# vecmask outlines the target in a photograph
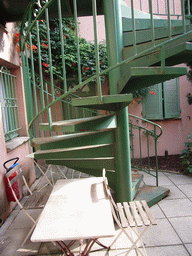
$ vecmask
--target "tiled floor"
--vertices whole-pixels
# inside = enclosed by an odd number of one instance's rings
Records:
[[[148,256],[179,256],[192,255],[192,177],[188,177],[177,173],[164,172],[160,172],[159,175],[160,186],[166,187],[170,189],[170,195],[151,208],[154,215],[157,221],[157,226],[151,226],[143,238],[146,250]],[[58,248],[50,243],[33,243],[29,241],[21,248],[21,244],[29,229],[32,224],[26,216],[25,216],[16,208],[9,217],[0,229],[0,253],[2,256],[33,255],[62,255]],[[123,235],[117,245],[120,255],[126,255],[124,248],[128,247],[127,241],[125,242]],[[105,250],[98,251],[93,251],[90,256],[102,255],[117,255],[115,248],[107,254]],[[154,180],[146,174],[144,174],[144,182],[148,185],[154,185]],[[32,213],[37,216],[38,212],[36,210]],[[110,240],[105,239],[105,243],[109,243]],[[128,255],[136,255],[134,251]],[[95,246],[95,250],[99,247]]]

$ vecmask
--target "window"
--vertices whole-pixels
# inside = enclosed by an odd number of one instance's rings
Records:
[[[143,111],[142,113],[144,118],[151,120],[161,120],[171,118],[176,118],[180,117],[181,109],[180,111],[179,94],[179,82],[178,78],[164,82],[164,83],[157,84],[149,87],[149,91],[147,95],[143,98]]]
[[[0,72],[0,103],[2,111],[2,115],[4,131],[5,139],[7,141],[17,136],[18,136],[17,131],[22,128],[20,128],[18,114],[18,110],[16,92],[16,86],[15,81],[16,77],[10,74],[10,71],[5,67],[1,67]]]

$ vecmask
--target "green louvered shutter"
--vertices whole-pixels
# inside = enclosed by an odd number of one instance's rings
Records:
[[[162,84],[160,83],[149,87],[149,91],[147,95],[143,98],[142,102],[143,106],[143,111],[142,113],[143,117],[149,120],[161,120],[163,119],[163,115],[162,96]],[[155,94],[153,95],[149,92],[154,92]]]
[[[180,111],[179,93],[179,82],[178,78],[164,82],[166,83],[163,83],[164,95],[164,116],[166,119],[169,118],[175,118],[180,117],[181,109]]]

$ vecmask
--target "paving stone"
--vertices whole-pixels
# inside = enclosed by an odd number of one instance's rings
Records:
[[[181,174],[172,174],[168,175],[168,177],[173,183],[177,185],[190,184],[192,183],[192,177],[183,175]]]
[[[163,200],[160,202],[158,204],[164,213],[168,218],[171,217],[177,217],[188,216],[192,216],[192,202],[188,199],[176,199],[172,200]]]
[[[187,184],[183,185],[178,185],[178,188],[188,197],[192,197],[192,184]]]
[[[143,237],[143,242],[144,240],[145,247],[157,246],[174,245],[181,244],[181,241],[177,234],[167,219],[157,219],[157,225],[149,227],[149,228],[146,232]]]
[[[183,245],[173,245],[171,246],[164,246],[156,247],[146,248],[147,256],[155,256],[153,255],[158,256],[189,256],[189,254]]]
[[[192,243],[192,217],[184,217],[186,218],[181,217],[179,218],[171,218],[169,219],[174,228],[180,237],[184,244],[185,243]]]
[[[170,189],[170,193],[168,195],[165,199],[165,200],[176,199],[181,199],[186,198],[186,196],[179,188],[174,185],[165,185],[162,187]]]

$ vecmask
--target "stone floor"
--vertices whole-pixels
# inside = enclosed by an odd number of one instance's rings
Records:
[[[143,239],[148,256],[174,256],[178,255],[179,256],[192,255],[192,177],[184,176],[178,173],[164,172],[159,172],[159,185],[170,189],[170,195],[151,208],[154,215],[157,221],[157,225],[149,228]],[[61,251],[57,247],[50,243],[33,243],[29,241],[21,248],[21,244],[30,229],[32,224],[26,215],[25,215],[16,207],[0,229],[0,253],[2,256],[33,255],[63,255]],[[108,255],[105,250],[99,250],[98,246],[95,246],[89,256],[118,255],[115,246]],[[129,243],[122,237],[116,245],[119,255],[126,255],[125,248],[129,247]],[[148,185],[154,185],[154,178],[144,173],[144,182]],[[74,178],[80,175],[77,173],[73,173],[72,171],[67,174],[68,178]],[[39,215],[39,210],[30,210],[34,217]],[[74,244],[74,251],[78,250],[78,244]],[[110,243],[110,239],[105,239],[104,243],[106,244]],[[137,254],[133,251],[129,255],[135,255]]]

